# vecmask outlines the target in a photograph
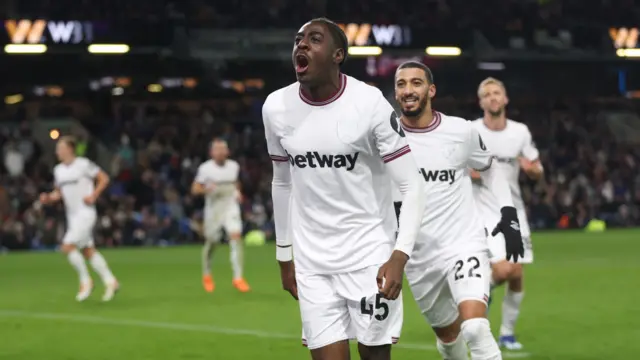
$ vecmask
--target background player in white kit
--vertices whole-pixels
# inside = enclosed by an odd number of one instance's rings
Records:
[[[250,292],[250,287],[243,276],[243,254],[241,209],[240,211],[241,192],[239,180],[239,165],[236,161],[228,159],[229,153],[228,145],[224,139],[216,139],[211,143],[210,152],[211,159],[203,163],[199,167],[191,189],[193,195],[205,195],[205,205],[203,223],[205,241],[202,253],[203,279],[203,286],[206,292],[214,292],[215,284],[211,271],[211,260],[215,246],[220,242],[222,234],[220,230],[224,229],[229,238],[230,254],[230,261],[232,266],[233,276],[232,285],[240,292]]]
[[[410,61],[400,65],[395,74],[395,95],[403,114],[399,121],[418,164],[420,173],[426,184],[423,196],[427,202],[419,236],[405,270],[411,289],[420,309],[438,337],[437,347],[445,360],[468,360],[466,341],[473,360],[496,360],[502,358],[498,345],[492,335],[489,322],[485,317],[490,286],[490,267],[486,228],[474,202],[471,181],[467,174],[468,168],[478,169],[486,183],[499,200],[502,216],[496,220],[491,229],[505,234],[509,255],[517,259],[522,254],[523,246],[518,227],[516,213],[507,184],[506,176],[492,166],[492,158],[476,129],[466,120],[433,111],[430,103],[436,92],[431,71],[422,63]]]
[[[84,259],[87,259],[93,268],[100,276],[105,286],[105,292],[102,301],[111,301],[120,287],[104,258],[94,247],[93,231],[97,218],[95,202],[107,187],[109,183],[109,176],[90,160],[75,155],[75,141],[72,137],[62,136],[56,144],[56,154],[60,163],[54,167],[54,191],[40,194],[40,202],[44,205],[52,204],[62,199],[66,213],[67,229],[62,241],[61,251],[66,254],[69,262],[78,274],[80,283],[79,291],[76,296],[76,301],[85,301],[90,295],[93,288],[93,283]]]
[[[516,340],[514,331],[523,298],[523,264],[533,263],[533,249],[531,243],[531,234],[518,180],[521,168],[532,180],[541,178],[543,171],[539,158],[539,153],[532,140],[531,133],[526,125],[506,118],[505,107],[509,103],[504,84],[495,78],[488,78],[479,85],[478,94],[480,105],[484,112],[484,117],[473,121],[473,125],[481,135],[494,157],[495,166],[502,168],[508,175],[509,186],[518,215],[521,232],[525,245],[524,257],[519,264],[509,263],[505,258],[504,242],[500,235],[490,238],[489,242],[492,255],[493,285],[496,286],[508,280],[508,285],[502,306],[502,322],[499,341],[500,345],[510,350],[519,350],[523,346]],[[494,222],[500,211],[493,195],[476,173],[472,172],[476,202],[485,218],[486,225]]]
[[[417,176],[415,163],[405,140],[400,134],[393,109],[379,90],[340,72],[348,47],[346,35],[336,24],[326,19],[315,19],[304,25],[295,36],[293,60],[298,82],[269,94],[262,109],[268,150],[273,161],[273,181],[272,192],[276,227],[277,259],[280,265],[283,287],[299,300],[303,331],[303,343],[310,349],[313,360],[349,360],[348,338],[356,338],[361,359],[381,360],[390,359],[391,345],[397,341],[401,331],[403,311],[401,293],[403,270],[416,238],[424,208],[422,193],[423,184]],[[391,196],[391,177],[399,184],[405,199],[398,238],[394,240],[397,226]]]

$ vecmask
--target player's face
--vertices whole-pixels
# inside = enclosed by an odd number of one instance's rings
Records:
[[[330,32],[325,24],[311,22],[302,26],[296,35],[293,50],[292,59],[297,79],[301,83],[312,84],[317,83],[326,77],[330,66],[336,61],[333,41]]]
[[[212,145],[211,150],[211,156],[214,160],[218,162],[222,162],[226,160],[227,159],[229,154],[229,150],[227,144],[223,142],[216,142]]]
[[[72,148],[67,142],[63,141],[58,141],[56,145],[56,155],[59,161],[63,161],[70,158],[73,154],[73,150]]]
[[[508,99],[502,86],[495,84],[488,84],[483,86],[480,93],[480,105],[483,110],[488,112],[494,116],[498,116],[502,114],[508,102]]]
[[[431,98],[435,95],[435,85],[429,83],[423,70],[419,68],[406,68],[397,70],[395,77],[395,95],[396,101],[400,104],[403,115],[410,117],[420,116],[427,108]]]

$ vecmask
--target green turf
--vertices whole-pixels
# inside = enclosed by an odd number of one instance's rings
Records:
[[[103,252],[122,285],[122,290],[113,303],[100,304],[101,286],[86,303],[77,304],[73,299],[77,286],[74,273],[60,253],[13,253],[0,257],[0,359],[58,360],[85,359],[221,359],[309,359],[307,350],[299,345],[300,324],[297,303],[281,290],[273,246],[246,249],[246,277],[254,288],[251,294],[237,294],[231,286],[227,247],[220,249],[215,258],[216,291],[213,295],[204,293],[200,284],[200,251],[199,247],[107,250]],[[526,269],[526,295],[518,331],[528,359],[595,360],[635,359],[640,350],[638,278],[640,274],[640,231],[612,231],[601,234],[588,234],[573,232],[536,234],[534,238],[536,263]],[[400,347],[394,348],[394,359],[421,360],[440,359],[433,347],[435,339],[406,291],[405,322]],[[499,322],[499,289],[491,316],[494,332]],[[505,358],[518,356],[506,353]]]

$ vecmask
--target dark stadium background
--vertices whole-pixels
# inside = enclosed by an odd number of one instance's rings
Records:
[[[637,354],[639,332],[630,319],[640,315],[631,302],[636,291],[626,287],[638,269],[638,233],[632,229],[640,224],[640,120],[638,113],[640,90],[640,49],[637,42],[640,6],[635,0],[428,0],[406,3],[378,0],[313,1],[167,0],[108,1],[68,0],[0,1],[0,14],[5,21],[0,36],[6,51],[0,55],[1,91],[5,101],[0,106],[0,253],[0,302],[0,359],[137,359],[156,358],[271,359],[308,357],[298,345],[299,323],[297,306],[281,291],[271,244],[247,249],[247,277],[256,288],[246,297],[221,288],[212,298],[199,289],[200,202],[186,192],[213,136],[225,137],[241,166],[245,199],[242,205],[245,231],[259,230],[274,238],[270,192],[271,166],[265,145],[260,114],[263,101],[269,92],[295,81],[290,56],[295,30],[312,17],[326,16],[355,30],[352,44],[379,48],[380,56],[350,56],[343,72],[378,86],[392,99],[392,76],[399,62],[416,58],[431,67],[437,87],[434,109],[471,120],[481,116],[476,95],[478,83],[490,75],[505,82],[510,100],[508,116],[529,125],[545,168],[544,181],[536,183],[520,178],[536,248],[536,263],[530,267],[520,333],[527,352],[504,356],[537,359],[625,359]],[[63,259],[53,253],[65,228],[61,208],[34,208],[37,193],[51,189],[54,137],[71,133],[81,139],[80,153],[94,160],[112,176],[113,183],[98,204],[101,217],[96,233],[97,244],[106,249],[115,272],[122,273],[122,296],[107,306],[75,304],[70,297],[76,287]],[[401,359],[437,359],[431,332],[409,300]],[[48,26],[32,45],[46,46],[46,52],[34,54],[6,53],[30,42],[11,35],[11,23],[44,20]],[[127,44],[126,54],[97,54],[87,51],[91,44]],[[225,249],[213,261],[220,278],[229,277]],[[427,56],[427,47],[432,51],[460,49],[460,56]],[[592,224],[605,221],[607,232],[595,232]],[[48,250],[41,254],[16,250]],[[8,153],[18,164],[6,161]]]

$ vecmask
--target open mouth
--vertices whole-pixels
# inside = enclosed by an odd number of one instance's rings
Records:
[[[416,97],[411,96],[403,99],[403,103],[408,106],[413,106],[418,104],[418,98]]]
[[[309,63],[309,59],[305,56],[301,54],[297,54],[295,58],[296,62],[296,72],[299,73],[303,73],[307,71]]]

